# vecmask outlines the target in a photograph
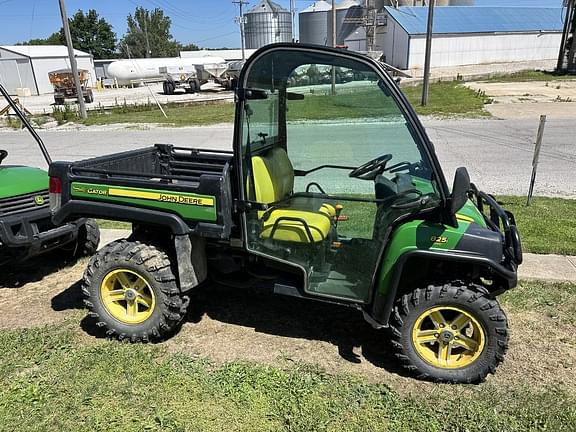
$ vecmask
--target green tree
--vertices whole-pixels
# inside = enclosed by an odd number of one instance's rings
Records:
[[[116,56],[116,41],[117,39],[112,27],[104,18],[100,18],[95,10],[90,9],[86,15],[82,10],[78,10],[70,20],[70,29],[72,41],[75,48],[92,54],[97,59],[111,58]],[[60,32],[61,40],[65,45],[65,40],[62,28]]]
[[[116,37],[111,25],[104,18],[100,18],[95,10],[90,9],[86,15],[82,10],[78,10],[70,20],[70,29],[72,41],[74,48],[83,51],[90,53],[97,59],[110,58],[116,57]],[[54,33],[45,39],[34,39],[21,43],[24,45],[66,45],[64,34],[62,27],[59,31]]]
[[[196,51],[200,50],[200,47],[193,43],[189,43],[187,44],[182,44],[179,46],[179,50],[182,51]]]
[[[170,32],[171,19],[165,15],[161,9],[157,8],[150,12],[142,7],[137,7],[133,15],[131,13],[127,18],[127,23],[128,27],[126,33],[120,42],[119,49],[124,57],[138,58],[151,57],[168,57],[177,56],[179,52],[180,44],[174,40]]]
[[[31,39],[31,40],[19,43],[16,45],[60,45],[61,43],[60,38],[60,34],[59,32],[55,32],[48,37],[43,39],[44,38]]]

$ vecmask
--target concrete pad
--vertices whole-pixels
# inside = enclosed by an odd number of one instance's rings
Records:
[[[493,116],[499,119],[534,119],[536,122],[540,115],[547,115],[548,119],[553,118],[560,119],[564,118],[573,120],[576,116],[576,102],[525,102],[523,103],[496,103],[485,105],[485,109]]]
[[[527,254],[524,254],[524,262],[519,268],[519,279],[534,279],[551,280],[576,282],[576,257],[571,257],[556,255]]]
[[[112,242],[119,239],[126,238],[132,233],[128,230],[118,229],[101,229],[100,236],[100,240],[99,249]]]

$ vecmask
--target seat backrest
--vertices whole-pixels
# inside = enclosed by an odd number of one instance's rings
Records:
[[[265,153],[265,154],[252,157],[252,172],[254,180],[255,198],[257,202],[268,203],[279,201],[288,196],[292,193],[294,182],[294,172],[292,164],[285,150],[279,147],[275,147]]]

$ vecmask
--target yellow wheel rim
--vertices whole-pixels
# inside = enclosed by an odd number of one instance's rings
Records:
[[[485,331],[478,321],[468,312],[457,307],[447,306],[441,306],[429,309],[422,313],[415,322],[412,331],[412,342],[417,352],[423,360],[435,367],[446,369],[456,369],[468,366],[478,359],[484,349],[486,337]]]
[[[142,276],[132,270],[124,269],[116,269],[107,274],[101,284],[100,293],[103,305],[107,312],[114,318],[126,324],[138,324],[147,320],[152,314],[155,308],[156,299],[154,293],[149,284]]]

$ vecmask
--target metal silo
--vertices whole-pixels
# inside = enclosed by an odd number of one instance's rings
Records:
[[[348,14],[355,15],[355,13],[361,6],[359,2],[355,0],[344,0],[336,6],[336,17],[337,39],[337,44],[340,45],[344,43],[344,39],[358,26],[351,26],[345,23],[344,21]],[[332,37],[332,24],[330,19],[328,27],[329,33],[330,42]]]
[[[475,4],[475,0],[450,0],[449,2],[450,6],[474,6]]]
[[[256,49],[268,44],[280,42],[288,42],[292,41],[292,22],[290,12],[273,2],[268,0],[263,0],[245,14],[245,36],[246,48],[251,49]]]
[[[317,1],[310,6],[299,13],[299,39],[301,43],[307,43],[321,45],[331,45],[331,33],[329,34],[328,26],[331,19],[331,4],[325,1]]]

